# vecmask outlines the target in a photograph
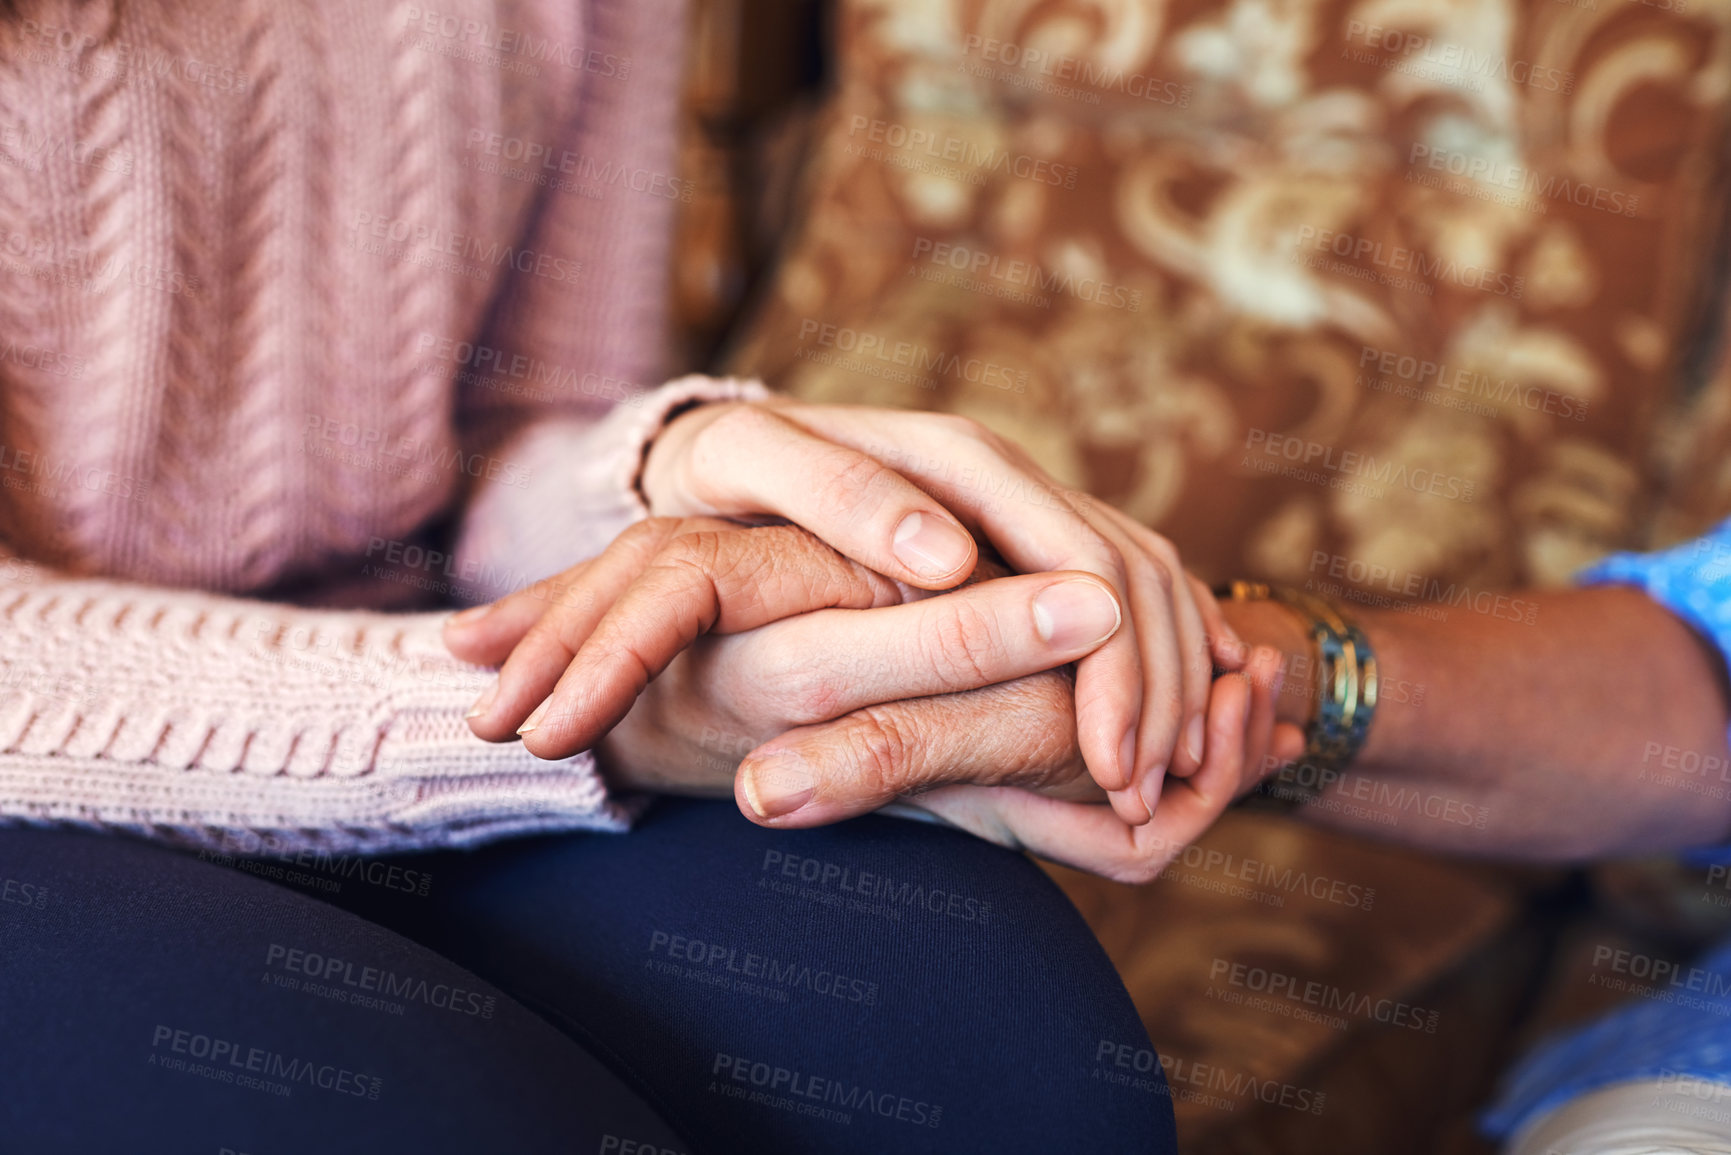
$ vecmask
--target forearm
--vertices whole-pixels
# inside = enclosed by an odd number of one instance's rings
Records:
[[[1384,694],[1360,757],[1308,813],[1313,820],[1437,848],[1542,859],[1673,850],[1731,838],[1731,753],[1727,749],[1727,702],[1720,659],[1682,621],[1637,589],[1605,588],[1521,596],[1536,608],[1530,624],[1454,609],[1442,620],[1388,610],[1350,610],[1376,650]],[[1288,677],[1280,711],[1287,720],[1307,720],[1315,692],[1308,646],[1290,613],[1275,604],[1228,605],[1228,619],[1248,642],[1278,645],[1301,677]]]

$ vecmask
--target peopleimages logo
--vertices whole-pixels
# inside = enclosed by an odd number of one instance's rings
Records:
[[[879,983],[807,964],[786,961],[730,945],[657,930],[651,933],[649,953],[714,971],[724,971],[736,976],[762,981],[785,990],[798,989],[847,1002],[875,1005],[878,1001]]]
[[[218,848],[199,852],[201,859],[212,853],[246,859],[266,859],[323,873],[336,878],[358,880],[387,889],[427,896],[432,876],[428,872],[351,854],[334,854],[329,850],[296,846],[286,836],[248,831],[223,831]],[[258,622],[261,631],[278,629],[277,624],[261,618]]]
[[[802,358],[884,378],[935,389],[937,376],[1016,393],[1026,393],[1028,375],[1026,370],[1019,370],[977,357],[967,357],[914,342],[805,318],[799,330]],[[826,356],[808,348],[812,343],[845,356]]]
[[[769,1063],[717,1051],[712,1068],[710,1090],[724,1090],[729,1082],[756,1089],[764,1095],[779,1098],[780,1102],[765,1101],[767,1105],[796,1109],[801,1106],[818,1106],[864,1112],[916,1126],[936,1129],[942,1121],[943,1107],[926,1101],[882,1091],[860,1084],[818,1076]]]
[[[1521,298],[1524,288],[1524,278],[1496,270],[1457,262],[1449,258],[1427,256],[1423,251],[1341,232],[1305,225],[1299,229],[1297,245],[1349,261],[1368,261],[1372,266],[1392,274],[1409,273],[1424,280],[1411,283],[1419,288],[1437,280],[1517,300]],[[1395,287],[1410,287],[1396,282]]]
[[[1642,762],[1645,767],[1657,760],[1664,769],[1678,771],[1690,776],[1707,775],[1716,776],[1720,781],[1731,782],[1731,762],[1720,756],[1649,740],[1644,747]],[[1713,868],[1723,872],[1725,868],[1721,866]]]
[[[549,144],[474,128],[467,131],[464,150],[523,167],[516,169],[501,167],[491,170],[512,178],[561,191],[583,192],[585,188],[599,190],[610,186],[623,187],[647,197],[690,203],[694,189],[692,183],[651,169],[606,161],[597,161],[594,157]],[[568,176],[586,184],[559,181],[560,176]]]
[[[1191,87],[1139,73],[1127,73],[1121,68],[1111,68],[1099,65],[1088,59],[1021,46],[1012,42],[970,34],[964,40],[964,55],[979,53],[982,60],[1008,66],[1011,74],[1024,73],[1045,80],[1080,85],[1081,89],[1039,85],[1029,85],[1055,94],[1082,98],[1099,104],[1098,90],[1105,89],[1150,102],[1184,108],[1189,105]]]
[[[912,128],[896,122],[855,115],[850,120],[849,138],[863,134],[865,142],[922,157],[930,161],[958,165],[980,181],[989,176],[1006,176],[1073,190],[1080,171],[1076,166],[1057,164],[1047,159],[993,148],[983,148],[968,137],[922,128]],[[854,145],[853,151],[860,152],[860,146]]]
[[[297,1084],[358,1098],[379,1099],[383,1080],[334,1064],[313,1062],[259,1047],[249,1047],[234,1041],[159,1024],[153,1030],[150,1064],[231,1083],[240,1082],[243,1075],[273,1080],[287,1087]],[[178,1055],[205,1062],[192,1068]]]
[[[48,890],[39,884],[8,878],[0,879],[0,902],[42,909],[47,906]]]
[[[1247,431],[1245,448],[1276,462],[1283,460],[1302,467],[1317,466],[1331,473],[1360,480],[1376,486],[1393,486],[1421,493],[1467,502],[1473,501],[1475,486],[1472,480],[1444,474],[1434,469],[1414,468],[1387,458],[1379,461],[1374,454],[1351,450],[1342,451],[1335,447],[1296,436],[1252,428]]]
[[[646,390],[635,383],[589,371],[582,373],[519,353],[514,353],[495,347],[422,332],[416,336],[416,353],[429,354],[446,365],[458,367],[453,379],[460,383],[537,400],[567,400],[579,394],[641,407]]]
[[[599,1155],[683,1155],[683,1152],[674,1149],[661,1147],[657,1142],[631,1139],[609,1133],[603,1136],[599,1149]]]
[[[75,488],[134,502],[143,502],[150,496],[150,479],[134,479],[113,471],[53,458],[40,453],[0,444],[0,488],[54,497]]]
[[[1420,64],[1432,66],[1430,78],[1446,83],[1453,77],[1468,81],[1497,81],[1547,92],[1572,94],[1575,81],[1574,73],[1509,58],[1504,54],[1482,53],[1462,44],[1439,41],[1434,37],[1351,19],[1348,23],[1346,39],[1385,54],[1406,67],[1402,69],[1426,79],[1426,74],[1415,66]],[[1344,48],[1341,54],[1360,63],[1381,63],[1373,57],[1366,59]],[[1481,86],[1471,85],[1476,92]]]
[[[484,239],[477,236],[413,222],[405,218],[392,218],[358,210],[349,231],[351,247],[399,261],[415,258],[446,258],[462,264],[440,264],[473,279],[486,275],[486,269],[508,267],[516,271],[564,284],[579,284],[583,266],[579,261]]]
[[[1146,1048],[1102,1038],[1096,1048],[1093,1079],[1157,1093],[1163,1090],[1151,1076],[1158,1065],[1167,1082],[1166,1093],[1176,1099],[1232,1110],[1238,1105],[1236,1101],[1248,1098],[1270,1105],[1315,1115],[1322,1115],[1326,1101],[1325,1093],[1230,1070],[1217,1064],[1201,1063],[1155,1052]],[[1220,1092],[1233,1098],[1209,1101],[1206,1092]]]
[[[955,272],[973,280],[958,282],[960,287],[974,288],[999,296],[1012,296],[993,287],[999,285],[1036,293],[1060,294],[1082,301],[1135,312],[1140,306],[1141,292],[1112,284],[1100,278],[1053,272],[1034,262],[1016,258],[1006,259],[987,250],[948,242],[937,242],[925,237],[916,237],[912,252],[916,271],[922,262],[928,266]]]
[[[1570,180],[1564,175],[1542,173],[1533,169],[1465,152],[1416,143],[1409,150],[1407,181],[1419,184],[1424,173],[1412,171],[1419,169],[1442,173],[1520,195],[1557,201],[1625,216],[1636,216],[1639,200],[1635,194]],[[1536,200],[1533,207],[1542,212],[1546,206]]]
[[[10,125],[0,125],[0,162],[40,172],[47,163],[63,155],[73,163],[115,173],[130,174],[133,170],[133,160],[128,154],[83,142],[71,137],[49,135]]]
[[[532,480],[532,470],[519,464],[479,453],[465,453],[461,446],[435,441],[420,441],[399,435],[393,438],[385,431],[338,418],[309,412],[303,432],[303,447],[325,442],[356,450],[361,459],[394,460],[405,465],[425,466],[441,472],[460,472],[476,479],[495,480],[512,487],[523,488]]]
[[[1434,389],[1460,395],[1468,399],[1488,401],[1501,407],[1515,407],[1579,422],[1586,420],[1588,402],[1580,397],[1509,378],[1494,378],[1480,370],[1364,345],[1360,357],[1361,382],[1377,387],[1376,378],[1366,379],[1365,371],[1373,369],[1376,374],[1409,383],[1416,389]]]
[[[485,22],[410,6],[406,13],[405,32],[440,38],[448,42],[494,53],[501,59],[517,58],[526,63],[548,63],[609,78],[623,80],[629,77],[632,61],[630,57],[584,49],[581,45],[562,42],[529,32],[501,27]]]
[[[9,363],[55,376],[80,378],[84,376],[88,365],[85,359],[27,343],[21,344],[11,338],[0,345],[0,364]]]
[[[84,32],[26,18],[19,22],[23,36],[38,41],[42,47],[56,51],[64,58],[68,69],[103,77],[114,76],[129,78],[136,75],[164,80],[177,80],[227,94],[243,95],[250,91],[253,82],[248,76],[233,69],[138,46],[124,40],[98,39]]]
[[[1358,587],[1357,594],[1367,590],[1385,590],[1396,598],[1434,603],[1441,606],[1464,607],[1491,618],[1530,625],[1537,623],[1538,603],[1511,595],[1482,589],[1474,590],[1470,585],[1451,581],[1445,585],[1440,579],[1421,573],[1396,569],[1381,563],[1372,563],[1322,550],[1313,550],[1309,567],[1311,578],[1323,575]],[[1379,608],[1386,604],[1378,601]]]
[[[444,983],[398,974],[387,969],[356,964],[336,956],[270,943],[264,965],[325,983],[338,983],[355,991],[384,996],[490,1020],[495,1014],[496,997]]]
[[[918,909],[964,921],[986,922],[990,916],[992,904],[956,892],[907,881],[899,882],[884,875],[814,858],[795,855],[772,849],[766,851],[760,869],[763,883],[773,881],[777,876],[871,901],[885,903],[891,910]]]
[[[47,233],[29,234],[0,227],[0,267],[14,273],[76,287],[80,292],[103,293],[117,286],[153,289],[177,296],[200,297],[205,290],[200,280],[177,269],[137,262],[112,253],[100,260],[80,246],[69,246],[62,252]],[[16,258],[29,264],[17,267],[2,258]]]
[[[1703,994],[1716,999],[1731,997],[1731,975],[1694,966],[1686,967],[1674,960],[1600,944],[1595,947],[1592,964],[1596,971],[1601,969],[1649,984],[1654,988]],[[1631,984],[1601,983],[1623,990]]]
[[[1211,961],[1209,980],[1211,984],[1222,982],[1231,987],[1279,998],[1326,1012],[1340,1012],[1367,1020],[1429,1034],[1436,1034],[1440,1013],[1390,998],[1380,998],[1261,967],[1251,966],[1216,957]]]
[[[1375,889],[1295,868],[1252,858],[1241,858],[1228,852],[1191,844],[1177,854],[1160,877],[1164,878],[1179,865],[1243,882],[1269,887],[1288,894],[1302,893],[1318,900],[1367,911],[1374,907]]]

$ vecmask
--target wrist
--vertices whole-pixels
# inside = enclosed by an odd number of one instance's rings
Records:
[[[717,412],[736,402],[715,402],[695,398],[670,412],[663,425],[646,447],[636,485],[651,515],[668,515],[683,507],[676,495],[681,491],[683,467],[691,441],[700,427],[716,416]]]
[[[1274,601],[1241,601],[1225,600],[1220,605],[1227,622],[1248,647],[1268,646],[1281,654],[1280,668],[1284,675],[1280,695],[1276,702],[1276,721],[1304,727],[1311,721],[1315,707],[1314,647],[1304,626],[1291,610]]]

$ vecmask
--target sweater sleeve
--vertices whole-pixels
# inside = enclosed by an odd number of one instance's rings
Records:
[[[589,754],[543,762],[515,744],[491,745],[470,734],[463,715],[491,674],[452,658],[439,637],[443,615],[321,611],[115,582],[64,577],[10,556],[0,561],[0,819],[122,829],[186,844],[244,850],[322,848],[379,852],[467,845],[511,834],[574,829],[622,829],[630,820],[629,806],[610,799]]]
[[[460,351],[459,415],[466,453],[486,466],[474,470],[453,547],[460,600],[487,601],[596,555],[629,524],[647,515],[635,486],[644,451],[670,414],[691,403],[767,396],[759,384],[689,377],[658,387],[666,361],[669,278],[675,209],[689,189],[677,176],[675,129],[685,19],[681,0],[591,0],[580,8],[591,67],[576,73],[556,114],[556,142],[547,149],[549,170],[521,244],[529,258],[510,265],[482,339]],[[549,260],[575,274],[563,279],[542,275]]]
[[[636,486],[644,454],[669,415],[692,403],[766,398],[768,390],[758,382],[690,376],[618,405],[599,422],[580,416],[550,415],[524,424],[495,451],[497,459],[510,463],[510,472],[479,480],[470,497],[453,551],[456,586],[462,601],[474,603],[497,598],[599,553],[627,526],[649,515]]]

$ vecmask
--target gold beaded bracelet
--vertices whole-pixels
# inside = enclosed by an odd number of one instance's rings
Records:
[[[1315,799],[1327,783],[1336,780],[1361,750],[1376,710],[1379,680],[1377,662],[1367,638],[1333,603],[1300,591],[1256,582],[1234,581],[1219,591],[1219,596],[1241,602],[1268,600],[1279,603],[1297,615],[1311,640],[1317,675],[1315,702],[1306,730],[1306,748],[1301,762],[1264,781],[1245,801],[1265,807],[1291,809]]]

